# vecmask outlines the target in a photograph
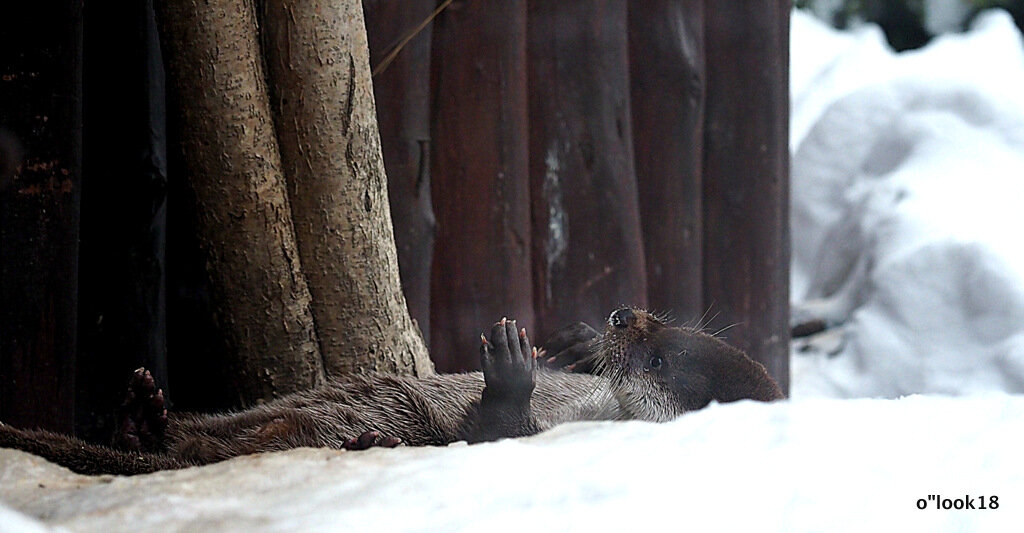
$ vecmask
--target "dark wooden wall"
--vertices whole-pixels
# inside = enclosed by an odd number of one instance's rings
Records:
[[[599,325],[613,307],[625,304],[647,307],[647,282],[634,161],[630,101],[626,0],[596,0],[588,2],[530,1],[528,22],[530,159],[529,176],[533,213],[533,285],[539,322],[534,331],[538,342],[559,327],[579,321]]]
[[[165,268],[167,175],[163,70],[151,0],[126,3],[88,2],[84,10],[85,37],[84,41],[83,118],[84,151],[79,272],[79,331],[77,404],[79,433],[88,438],[99,438],[109,430],[111,406],[123,400],[126,371],[143,366],[151,370],[161,386],[167,389]]]
[[[711,329],[729,328],[727,339],[761,361],[787,392],[789,379],[789,231],[788,82],[789,2],[777,0],[747,0],[743,2],[710,2],[705,3],[706,89],[704,176],[704,297],[713,314]]]
[[[628,13],[630,58],[630,76],[633,140],[648,284],[648,301],[652,309],[669,312],[682,321],[702,316],[706,309],[703,292],[703,232],[703,165],[705,88],[704,39],[704,9],[702,0],[650,0],[631,6]]]
[[[478,358],[479,334],[504,315],[515,316],[525,328],[534,329],[534,314],[531,275],[530,201],[528,180],[527,63],[527,1],[505,0],[501,2],[456,1],[437,20],[433,30],[432,67],[432,193],[438,227],[431,278],[431,353],[439,371],[459,371]]]
[[[436,241],[432,249],[401,226],[396,231],[415,241],[398,249],[406,293],[422,296],[426,288],[425,259],[432,253],[429,338],[434,360],[443,372],[476,368],[477,334],[502,316],[515,316],[541,340],[553,330],[579,319],[598,326],[609,311],[620,305],[643,306],[718,331],[760,361],[788,390],[788,31],[790,4],[784,1],[718,2],[707,0],[580,0],[557,2],[518,0],[498,3],[455,1],[432,22],[430,175]],[[375,85],[389,172],[409,158],[410,141],[389,146],[389,126],[412,112],[422,122],[423,65],[377,75]],[[386,2],[365,0],[372,61],[379,62],[415,23],[395,24]],[[396,221],[410,213],[425,220],[422,194],[407,186],[390,189]],[[409,55],[425,59],[426,39],[419,39]]]
[[[78,248],[82,169],[82,0],[74,0],[55,4],[44,2],[5,2],[0,15],[0,126],[8,130],[24,148],[20,171],[0,194],[0,405],[0,420],[15,425],[34,425],[69,432],[74,426],[78,307]]]
[[[478,334],[502,316],[516,317],[539,341],[552,330],[581,319],[595,326],[617,305],[637,305],[668,313],[684,324],[704,317],[711,332],[732,325],[723,335],[761,361],[788,388],[788,1],[715,2],[711,0],[409,1],[364,0],[377,106],[404,292],[440,371],[476,368]],[[202,256],[196,247],[190,198],[166,149],[165,96],[150,0],[128,9],[70,0],[51,4],[9,2],[0,8],[0,159],[24,155],[15,177],[1,175],[10,161],[0,160],[0,421],[71,430],[98,440],[125,375],[141,364],[156,370],[179,408],[213,409],[231,406],[220,336],[211,317]]]

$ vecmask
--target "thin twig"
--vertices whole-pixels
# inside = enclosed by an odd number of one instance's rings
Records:
[[[445,0],[425,19],[416,27],[409,32],[401,41],[394,46],[377,66],[372,71],[371,76],[375,77],[386,69],[396,58],[403,48],[425,28],[445,9],[454,1],[452,0]]]

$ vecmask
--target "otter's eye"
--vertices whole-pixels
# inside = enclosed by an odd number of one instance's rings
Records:
[[[649,362],[649,366],[653,369],[659,369],[662,364],[662,360],[660,356],[654,355],[656,356],[652,356]]]

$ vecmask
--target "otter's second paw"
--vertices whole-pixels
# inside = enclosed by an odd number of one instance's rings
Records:
[[[364,450],[373,447],[395,448],[403,443],[401,439],[393,436],[385,437],[378,431],[371,430],[363,433],[357,438],[350,438],[343,444],[343,448],[347,450]]]
[[[124,450],[156,452],[162,449],[167,420],[167,410],[165,409],[163,392],[156,385],[151,373],[142,367],[135,371],[130,379],[126,398],[117,412],[117,426],[113,439],[113,446]]]
[[[525,329],[517,330],[515,321],[503,318],[500,322],[496,323],[492,328],[490,341],[481,334],[481,363],[485,381],[485,395],[495,400],[509,401],[516,400],[528,400],[535,386],[534,376],[537,368],[537,351],[531,346]]]
[[[594,358],[599,336],[598,332],[585,323],[580,322],[566,327],[555,332],[539,349],[539,359],[545,367],[555,369],[563,369],[570,372],[581,373],[592,373],[594,366]]]

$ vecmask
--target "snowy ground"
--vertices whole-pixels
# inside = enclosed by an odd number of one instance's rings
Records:
[[[51,524],[77,531],[343,531],[697,531],[830,532],[853,531],[1017,531],[1024,522],[1024,461],[1020,461],[1020,421],[1024,416],[1024,397],[997,394],[965,399],[911,397],[899,400],[809,400],[770,405],[751,402],[713,406],[666,424],[635,422],[569,424],[532,438],[479,445],[348,452],[306,449],[241,458],[207,467],[128,478],[88,478],[74,475],[22,452],[0,450],[0,501]],[[931,493],[954,500],[970,494],[975,510],[938,510],[926,500]],[[977,509],[981,495],[998,497],[999,509]],[[0,530],[33,531],[13,528],[0,509]],[[918,500],[924,499],[928,509],[918,510]]]
[[[794,344],[793,401],[780,403],[715,405],[667,424],[638,423],[570,424],[532,438],[473,446],[345,452],[307,449],[241,458],[212,466],[131,478],[80,477],[19,451],[0,450],[0,531],[35,532],[57,527],[78,531],[332,531],[354,529],[429,531],[531,530],[552,531],[1019,531],[1024,521],[1024,462],[1019,457],[1024,427],[1024,279],[1024,95],[1024,46],[1007,16],[994,12],[980,18],[971,33],[944,37],[922,51],[893,55],[876,28],[839,33],[798,12],[793,18],[793,298],[797,316],[827,318],[832,329]],[[971,501],[974,510],[937,510],[928,495]],[[999,509],[978,509],[980,496],[998,496]]]

